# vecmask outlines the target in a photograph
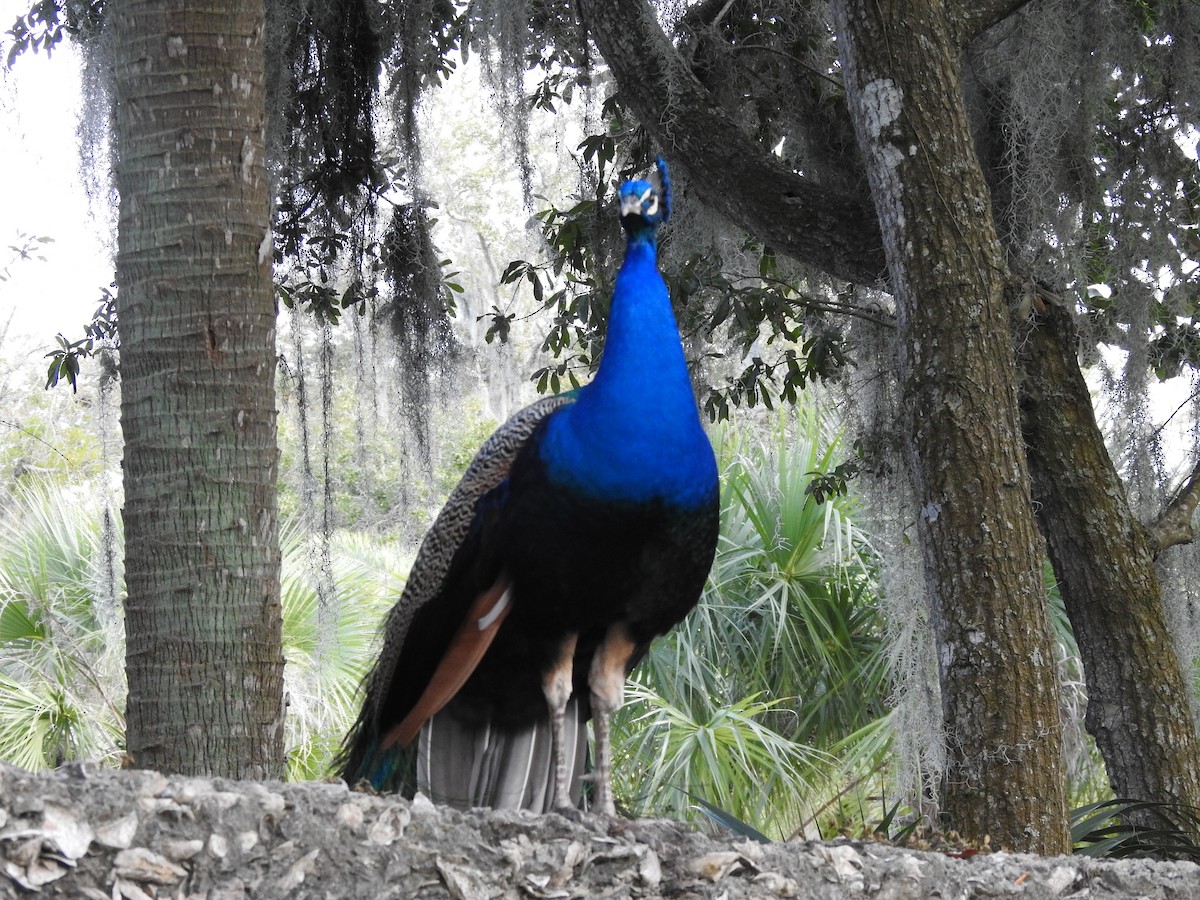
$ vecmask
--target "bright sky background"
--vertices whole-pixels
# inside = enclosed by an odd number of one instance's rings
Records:
[[[109,212],[101,207],[91,210],[80,178],[81,160],[78,135],[80,103],[79,61],[74,49],[63,43],[48,60],[44,53],[20,57],[11,71],[4,71],[0,59],[0,157],[6,177],[0,197],[0,270],[8,263],[20,232],[54,239],[41,247],[46,261],[19,261],[9,265],[11,280],[0,282],[0,348],[4,353],[46,351],[60,330],[70,338],[82,337],[82,328],[100,302],[100,290],[112,281]],[[22,8],[22,2],[0,0],[0,32],[6,32]]]

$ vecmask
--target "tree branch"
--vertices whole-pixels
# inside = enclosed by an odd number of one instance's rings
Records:
[[[984,31],[1007,18],[1029,4],[1032,0],[963,0],[959,18],[965,40],[970,41]]]
[[[703,0],[686,10],[680,19],[678,25],[681,29],[690,31],[702,28],[709,28],[718,23],[724,17],[735,0]]]
[[[1148,529],[1159,553],[1172,546],[1189,543],[1195,539],[1195,530],[1192,523],[1192,518],[1200,501],[1200,463],[1196,464],[1184,486],[1157,520],[1149,525]]]
[[[694,77],[663,32],[646,0],[579,0],[579,12],[619,84],[621,96],[673,163],[681,168],[703,201],[735,223],[774,249],[836,277],[870,286],[884,287],[887,276],[879,225],[870,197],[835,190],[789,170],[772,152],[742,132]]]

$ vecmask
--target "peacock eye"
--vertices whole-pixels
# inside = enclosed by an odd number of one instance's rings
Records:
[[[658,196],[651,194],[646,207],[646,215],[653,216],[657,213],[658,207]]]

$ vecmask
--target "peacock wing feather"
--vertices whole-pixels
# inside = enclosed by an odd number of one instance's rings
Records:
[[[518,411],[494,432],[478,450],[421,543],[403,591],[382,625],[383,643],[379,657],[365,681],[364,701],[358,717],[347,736],[335,768],[351,784],[364,779],[380,790],[412,788],[415,759],[403,749],[411,739],[410,728],[404,730],[408,740],[385,743],[417,703],[473,605],[492,584],[473,594],[451,589],[471,566],[473,553],[479,552],[482,535],[480,501],[507,478],[514,460],[538,425],[547,417],[573,401],[571,393],[544,398]],[[483,651],[467,654],[476,664]],[[414,633],[414,623],[426,626],[432,621],[439,627],[421,627]]]

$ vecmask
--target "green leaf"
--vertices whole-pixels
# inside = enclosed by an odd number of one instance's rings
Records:
[[[525,274],[533,268],[530,264],[523,260],[515,260],[507,266],[501,276],[500,280],[502,284],[508,284],[520,280]]]
[[[46,635],[43,626],[35,620],[27,603],[15,597],[9,597],[0,608],[0,644],[12,644],[45,639]]]
[[[724,810],[699,797],[688,794],[691,800],[699,807],[700,811],[718,825],[737,834],[761,843],[773,843],[770,839],[756,829]]]

